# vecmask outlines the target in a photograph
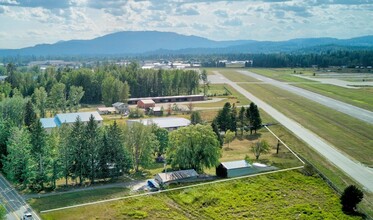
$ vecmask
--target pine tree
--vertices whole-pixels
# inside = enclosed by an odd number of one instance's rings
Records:
[[[30,127],[36,120],[36,114],[34,110],[33,105],[30,99],[29,102],[28,100],[25,107],[25,111],[24,122],[27,127]]]

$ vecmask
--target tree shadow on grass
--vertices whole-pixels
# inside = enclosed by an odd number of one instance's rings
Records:
[[[257,134],[254,133],[252,134],[246,135],[246,138],[251,141],[256,140],[257,140],[263,135],[260,133],[255,133]]]

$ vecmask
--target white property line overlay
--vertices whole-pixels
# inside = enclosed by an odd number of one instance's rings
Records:
[[[304,166],[300,166],[296,167],[279,170],[261,173],[232,178],[208,182],[192,185],[186,186],[170,189],[162,190],[154,192],[151,192],[133,195],[122,197],[104,200],[93,202],[69,206],[41,211],[40,213],[46,213],[50,212],[57,211],[74,208],[92,205],[98,204],[115,201],[144,196],[158,194],[166,192],[174,191],[184,189],[212,184],[226,182],[241,179],[247,178],[264,175],[275,173],[283,172],[293,170],[304,168]]]
[[[264,127],[279,141],[295,156],[304,166],[305,163],[299,156],[286,145],[280,138],[265,125]]]

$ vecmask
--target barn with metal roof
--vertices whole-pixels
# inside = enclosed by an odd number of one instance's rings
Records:
[[[127,125],[130,125],[134,123],[141,123],[145,125],[152,125],[154,124],[161,128],[164,128],[168,130],[174,130],[180,127],[184,127],[190,125],[190,120],[184,118],[172,117],[165,117],[163,118],[153,118],[141,119],[127,120]]]
[[[188,180],[194,179],[198,177],[198,173],[193,169],[188,169],[190,170],[183,170],[168,172],[163,173],[159,173],[155,176],[155,180],[159,183],[162,184],[166,184],[182,182]]]
[[[98,124],[98,126],[101,126],[103,119],[99,114],[97,111],[95,112],[87,112],[67,113],[58,114],[53,118],[41,118],[40,121],[42,125],[42,127],[46,129],[46,130],[50,130],[55,127],[59,127],[64,123],[71,124],[73,123],[77,120],[78,116],[83,123],[87,123],[92,115],[94,119]]]
[[[275,170],[279,168],[277,168],[272,166],[268,166],[264,164],[256,163],[251,164],[249,163],[245,160],[236,160],[238,161],[221,162],[216,168],[216,175],[220,177],[225,178],[235,177],[248,175],[266,171]]]

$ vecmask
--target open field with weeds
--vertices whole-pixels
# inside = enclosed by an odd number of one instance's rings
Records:
[[[286,172],[277,173],[236,180],[229,182],[219,183],[181,190],[148,196],[133,198],[112,202],[46,213],[41,215],[43,219],[160,219],[243,219],[247,218],[262,219],[360,219],[360,217],[351,217],[344,214],[339,203],[339,196],[323,182],[320,178],[316,177],[305,176],[297,171],[288,171]]]
[[[249,68],[245,70],[266,76],[280,81],[289,82],[314,82],[314,81],[301,78],[297,77],[292,74],[312,75],[313,75],[314,70],[312,69],[304,69],[300,68],[294,69],[284,68],[280,68],[276,69],[276,68],[271,69],[265,68]]]

